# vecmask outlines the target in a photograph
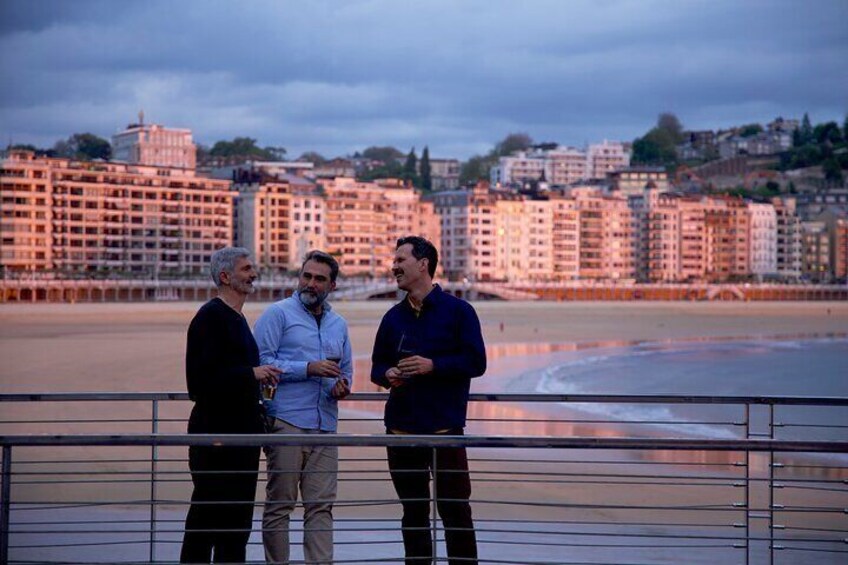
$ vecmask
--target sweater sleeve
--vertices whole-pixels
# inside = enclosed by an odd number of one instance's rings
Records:
[[[192,400],[209,399],[220,399],[232,396],[254,398],[257,384],[254,378],[253,369],[246,358],[237,358],[234,354],[227,327],[228,321],[209,309],[200,312],[191,323],[188,331],[186,355],[186,373],[188,389]]]
[[[462,301],[458,315],[456,333],[457,345],[453,353],[433,357],[433,376],[437,378],[453,379],[458,378],[474,378],[484,374],[487,364],[485,346],[483,341],[480,323],[477,314],[471,305]]]
[[[395,350],[390,342],[387,319],[389,313],[382,319],[376,335],[374,346],[372,352],[372,358],[371,381],[376,384],[385,388],[390,388],[390,384],[385,375],[389,368],[395,366],[396,359]]]

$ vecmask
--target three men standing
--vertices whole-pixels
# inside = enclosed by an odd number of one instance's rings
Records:
[[[326,299],[335,286],[340,266],[333,257],[320,251],[312,251],[307,255],[300,271],[298,289],[291,297],[273,304],[258,319],[254,328],[261,361],[281,370],[277,393],[265,403],[271,432],[284,434],[335,433],[337,429],[338,409],[337,401],[349,394],[352,381],[352,354],[346,321],[332,310]],[[289,523],[300,491],[304,507],[304,555],[306,563],[318,565],[331,564],[333,560],[333,523],[332,510],[337,490],[338,448],[334,446],[294,446],[280,445],[266,448],[268,476],[263,524],[263,540],[267,563],[288,563],[290,554]]]
[[[186,356],[186,376],[189,395],[194,404],[188,423],[188,433],[262,433],[263,427],[259,393],[259,382],[274,384],[281,370],[269,365],[260,365],[257,345],[241,312],[246,297],[256,291],[253,283],[258,275],[246,249],[227,247],[214,252],[211,261],[211,275],[219,294],[202,306],[193,319],[188,330]],[[180,563],[210,563],[214,553],[215,562],[244,562],[251,529],[260,452],[258,447],[190,446],[189,463],[193,484],[192,503],[187,515]]]
[[[392,268],[399,288],[407,292],[406,298],[388,311],[381,321],[373,348],[371,381],[390,390],[384,418],[388,434],[439,434],[462,435],[465,427],[470,380],[483,374],[486,368],[486,355],[479,320],[471,305],[446,293],[432,282],[438,262],[436,247],[424,238],[412,236],[399,239]],[[448,557],[451,565],[477,565],[476,539],[469,500],[471,491],[466,448],[437,448],[434,469],[432,450],[419,447],[387,447],[388,461],[392,481],[403,506],[402,528],[407,565],[423,565],[432,563],[433,551],[429,522],[430,476],[435,475],[438,511],[445,526]]]

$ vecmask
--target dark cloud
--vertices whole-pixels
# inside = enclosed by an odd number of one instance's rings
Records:
[[[577,145],[606,139],[631,139],[647,131],[661,111],[675,111],[686,127],[712,128],[809,112],[814,120],[842,119],[848,108],[848,8],[844,0],[819,1],[675,2],[648,0],[598,2],[506,1],[401,3],[387,0],[350,2],[222,1],[149,2],[2,0],[0,8],[0,136],[45,145],[79,130],[109,135],[132,120],[140,107],[152,121],[192,129],[201,143],[246,134],[267,145],[284,145],[296,154],[311,148],[329,155],[349,153],[373,144],[403,147],[430,145],[433,155],[463,157],[486,150],[509,131],[525,131],[536,139]]]

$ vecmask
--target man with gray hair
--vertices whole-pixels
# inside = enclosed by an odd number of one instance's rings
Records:
[[[216,251],[211,258],[211,275],[218,291],[217,296],[202,306],[193,319],[188,330],[186,356],[186,376],[189,395],[194,404],[188,423],[188,433],[220,434],[263,433],[263,417],[259,389],[260,383],[275,384],[280,370],[270,365],[260,365],[258,348],[242,312],[246,297],[254,292],[257,273],[246,249],[228,247]],[[246,548],[251,529],[260,453],[259,447],[189,446],[189,464],[193,483],[192,504],[187,514],[180,563],[210,563],[214,556],[214,562],[242,563],[246,561]]]
[[[307,254],[300,271],[298,288],[294,295],[269,306],[256,322],[255,332],[262,362],[269,363],[281,370],[279,390],[273,398],[266,401],[270,429],[277,434],[335,433],[337,429],[338,400],[350,394],[352,378],[352,354],[346,321],[325,301],[335,288],[339,267],[334,257],[321,251],[312,251]],[[268,477],[263,525],[263,539],[267,563],[288,565],[290,557],[289,522],[300,492],[304,508],[304,560],[308,565],[331,565],[333,561],[333,505],[336,498],[338,447],[332,446],[273,445],[266,448]]]

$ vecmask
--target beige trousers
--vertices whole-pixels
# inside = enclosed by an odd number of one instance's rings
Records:
[[[268,474],[263,521],[263,540],[266,562],[270,564],[288,565],[290,557],[290,540],[289,531],[290,517],[295,508],[299,490],[304,509],[303,549],[305,562],[310,565],[333,565],[333,524],[332,509],[337,493],[338,447],[332,446],[317,447],[280,445],[265,448]],[[302,429],[275,418],[272,431],[279,434],[329,433]]]

